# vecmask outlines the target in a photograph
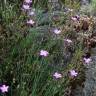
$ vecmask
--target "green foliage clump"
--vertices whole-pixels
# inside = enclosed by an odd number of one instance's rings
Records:
[[[71,37],[73,35],[69,33],[73,30],[72,30],[67,34],[68,33],[63,33],[62,29],[62,34],[58,36],[55,34],[51,32],[51,27],[58,27],[63,28],[64,26],[62,25],[66,24],[66,20],[68,16],[63,13],[61,13],[60,17],[61,17],[58,22],[52,21],[52,16],[53,16],[50,12],[47,17],[46,19],[46,17],[41,10],[39,10],[39,6],[41,9],[46,7],[47,5],[48,0],[40,2],[42,0],[33,0],[33,5],[35,8],[36,6],[39,11],[37,11],[35,18],[37,21],[37,25],[33,26],[27,26],[25,22],[26,22],[26,17],[27,19],[26,13],[21,12],[19,8],[20,8],[22,2],[17,1],[15,6],[14,0],[12,2],[11,0],[7,2],[2,2],[2,6],[4,5],[5,8],[2,7],[1,11],[0,9],[0,13],[2,18],[2,25],[1,23],[2,30],[0,30],[0,55],[0,83],[8,85],[9,87],[8,93],[4,94],[6,96],[67,96],[69,91],[69,95],[70,94],[71,88],[74,84],[74,81],[75,83],[76,87],[78,83],[82,84],[82,78],[84,78],[84,73],[83,76],[84,71],[84,67],[80,61],[83,51],[81,44],[79,44],[75,41],[72,43],[75,44],[70,47],[72,48],[67,47],[73,52],[71,53],[70,51],[71,57],[67,58],[67,57],[69,53],[67,48],[64,44],[64,40],[67,36]],[[78,73],[78,76],[75,78],[71,78],[69,72],[71,69],[75,69]],[[47,50],[49,53],[48,57],[44,57],[40,56],[40,50],[43,50],[41,49]],[[62,74],[62,78],[58,79],[54,78],[53,76],[54,72],[59,72]],[[71,7],[74,8],[77,3],[76,4]],[[0,95],[2,95],[3,96],[1,92]]]

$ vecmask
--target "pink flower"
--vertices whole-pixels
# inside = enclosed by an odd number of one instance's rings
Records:
[[[77,18],[78,21],[80,18],[80,16],[78,15],[74,16]]]
[[[77,21],[77,18],[75,17],[71,17],[71,18],[73,21]]]
[[[1,88],[0,86],[0,88],[2,92],[3,93],[8,92],[8,90],[9,86],[4,85],[3,84]]]
[[[32,3],[32,0],[24,0],[24,2],[28,4]]]
[[[22,6],[24,10],[29,10],[30,8],[30,6],[25,4],[22,5],[24,6]]]
[[[41,50],[40,53],[41,56],[47,57],[49,54],[50,53],[45,50]]]
[[[61,32],[61,30],[60,30],[56,28],[56,30],[55,28],[53,32],[56,34],[60,34]]]
[[[80,16],[78,15],[74,15],[76,16],[72,16],[71,18],[73,21],[77,21],[80,20]]]
[[[63,39],[69,43],[72,43],[72,40],[68,39]]]
[[[60,73],[56,72],[52,75],[57,79],[62,77],[62,75]]]
[[[33,25],[35,22],[31,19],[27,21],[27,24]]]
[[[75,77],[79,74],[74,70],[70,70],[70,75],[73,77]]]
[[[93,60],[90,58],[83,58],[85,63],[88,64]]]

